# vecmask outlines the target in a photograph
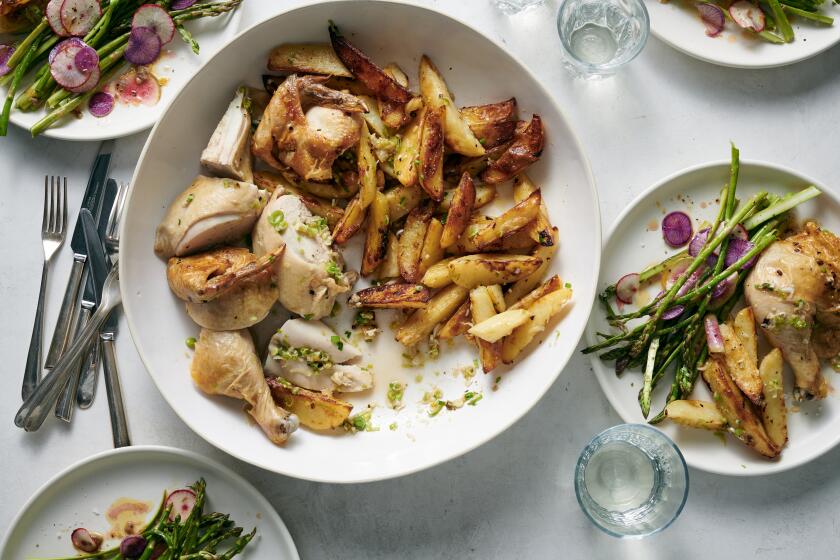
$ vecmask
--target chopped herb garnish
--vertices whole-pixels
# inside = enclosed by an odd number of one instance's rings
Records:
[[[195,199],[195,195],[191,193],[186,197],[184,205],[185,207],[190,205],[193,201]]]
[[[267,219],[269,223],[278,233],[282,233],[288,228],[288,224],[285,219],[284,213],[280,210],[276,210],[269,215]]]
[[[344,344],[344,343],[338,335],[332,335],[330,340],[333,345],[339,350],[343,350]]]
[[[185,342],[186,346],[191,349],[194,349],[197,341],[195,337],[188,337]]]
[[[388,386],[387,397],[390,407],[394,409],[399,409],[403,407],[402,401],[403,399],[406,386],[402,383],[396,382],[391,382]]]
[[[325,269],[328,275],[334,279],[339,282],[343,281],[343,273],[341,269],[333,259],[327,262]]]

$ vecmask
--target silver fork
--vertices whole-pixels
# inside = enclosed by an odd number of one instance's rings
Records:
[[[44,316],[45,294],[48,278],[49,267],[51,259],[63,243],[66,236],[67,222],[67,178],[63,177],[63,189],[61,185],[62,179],[56,176],[45,176],[44,189],[44,204],[41,233],[44,257],[38,303],[25,369],[22,387],[22,396],[25,401],[34,390],[40,381],[42,365],[42,339]]]

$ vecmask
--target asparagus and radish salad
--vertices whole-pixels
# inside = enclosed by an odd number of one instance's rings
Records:
[[[780,238],[785,229],[788,212],[797,206],[819,195],[820,191],[814,185],[782,197],[762,191],[740,202],[736,195],[740,167],[738,150],[733,144],[728,182],[721,192],[717,214],[713,222],[694,231],[692,219],[685,212],[671,212],[662,219],[661,229],[665,244],[679,251],[664,260],[639,272],[628,272],[598,295],[613,333],[596,333],[601,340],[583,350],[585,354],[600,353],[601,359],[614,362],[617,376],[632,368],[642,369],[642,384],[637,401],[645,418],[650,418],[651,393],[668,375],[672,376],[667,402],[688,398],[709,355],[721,352],[723,344],[719,326],[730,314],[744,290],[745,279],[761,253]],[[638,292],[652,282],[662,280],[665,288],[649,302],[633,306]],[[656,423],[665,416],[660,412],[649,421]]]
[[[698,2],[696,7],[705,26],[707,35],[714,37],[719,35],[725,28],[727,21],[734,23],[738,28],[754,33],[757,37],[774,44],[783,44],[792,42],[796,37],[791,21],[798,18],[816,25],[829,26],[833,25],[834,19],[822,12],[824,6],[834,4],[837,0],[737,0],[733,2]]]
[[[199,44],[183,24],[194,19],[217,16],[234,10],[243,0],[222,0],[198,3],[194,0],[167,0],[146,4],[141,0],[49,0],[42,11],[37,4],[29,4],[24,8],[34,27],[27,34],[12,44],[0,45],[0,85],[6,88],[5,99],[0,106],[0,136],[6,136],[11,110],[30,111],[45,109],[47,114],[30,128],[31,135],[37,136],[71,113],[78,112],[87,104],[91,114],[101,117],[111,113],[115,100],[105,87],[127,63],[139,68],[157,61],[163,51],[163,47],[175,39],[176,33],[198,54]]]

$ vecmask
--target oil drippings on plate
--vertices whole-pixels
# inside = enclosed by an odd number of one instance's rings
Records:
[[[126,497],[119,498],[108,507],[105,513],[106,518],[111,527],[108,534],[108,538],[121,538],[138,533],[145,526],[147,516],[152,508],[152,504],[148,502]]]

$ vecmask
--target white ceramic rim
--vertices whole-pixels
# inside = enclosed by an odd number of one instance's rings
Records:
[[[398,469],[394,472],[345,480],[335,480],[318,477],[303,476],[282,471],[277,465],[252,461],[232,452],[228,447],[207,439],[185,418],[178,416],[191,430],[213,446],[238,459],[269,471],[299,479],[326,483],[353,484],[398,478],[431,468],[466,454],[500,435],[532,409],[554,384],[576,350],[574,348],[564,364],[557,369],[553,379],[542,392],[533,392],[533,398],[496,431],[488,434],[453,452],[442,454],[413,467]],[[399,0],[372,0],[383,4],[408,5],[432,12],[449,19],[473,31],[504,52],[532,78],[569,128],[574,149],[580,154],[581,162],[593,200],[595,222],[592,229],[599,247],[603,248],[601,227],[600,203],[593,173],[587,156],[576,132],[571,128],[571,123],[555,99],[533,71],[516,56],[494,39],[460,19],[433,8]],[[328,2],[313,2],[284,11],[252,26],[236,35],[199,69],[165,107],[158,122],[165,119],[173,103],[204,68],[212,63],[222,50],[245,34],[258,27],[271,24],[274,20],[292,12],[306,9],[316,4],[352,2],[354,0],[332,0]],[[144,367],[161,394],[173,410],[177,410],[168,397],[160,388],[149,371],[144,349],[140,346],[130,308],[123,306],[131,336]],[[156,123],[141,153],[139,161],[144,159],[157,127]],[[588,321],[582,323],[579,331],[573,334],[578,344],[588,326]],[[126,196],[130,198],[133,194],[138,171],[136,167]],[[593,278],[598,279],[600,272],[600,255],[594,262]],[[121,290],[125,275],[124,260],[119,262]],[[120,225],[120,238],[124,239],[125,220]],[[596,298],[589,300],[588,316],[590,315]],[[588,305],[584,300],[578,300],[581,305]]]
[[[181,457],[216,470],[223,476],[244,487],[250,492],[256,503],[270,519],[272,523],[278,527],[284,539],[290,543],[293,554],[292,560],[299,560],[299,555],[293,539],[284,522],[275,509],[268,501],[251,483],[231,469],[215,460],[191,451],[172,447],[157,445],[139,445],[106,450],[84,458],[63,469],[42,485],[24,504],[12,520],[3,539],[0,543],[0,553],[4,552],[14,531],[26,513],[43,494],[62,479],[74,472],[99,461],[116,455],[129,454],[160,453]]]
[[[620,213],[611,227],[604,246],[608,246],[613,240],[613,235],[628,215],[661,187],[682,176],[709,168],[730,165],[731,160],[716,160],[688,167],[668,175],[643,191]],[[840,443],[840,431],[834,435],[834,442],[812,455],[793,459],[785,463],[774,463],[776,468],[767,472],[755,473],[749,470],[733,471],[698,466],[694,464],[689,455],[684,455],[685,462],[693,469],[723,476],[746,477],[770,476],[791,470],[818,458],[834,448]],[[800,178],[806,183],[814,185],[837,204],[840,205],[840,198],[822,182],[786,166],[759,160],[747,160],[743,159],[739,161],[742,166],[746,165],[762,167],[781,172]],[[614,410],[625,423],[638,423],[638,419],[624,417],[620,412],[620,408],[606,387],[607,381],[597,373],[596,363],[600,360],[596,354],[590,354],[589,358],[598,383]],[[585,332],[588,345],[594,343],[589,334],[589,323],[593,320],[591,315]],[[597,280],[600,288],[601,279]]]

